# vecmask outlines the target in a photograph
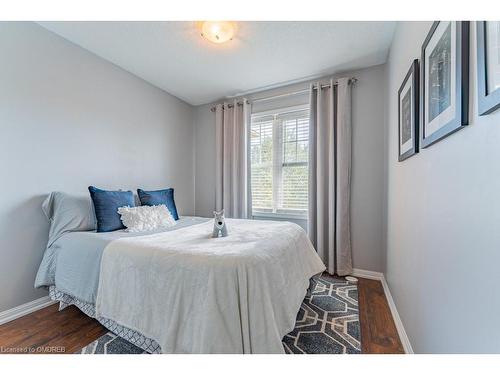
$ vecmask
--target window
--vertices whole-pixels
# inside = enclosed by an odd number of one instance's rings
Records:
[[[295,107],[271,112],[252,114],[250,134],[252,209],[254,216],[263,215],[306,217],[308,204],[308,173],[309,111],[303,107]]]

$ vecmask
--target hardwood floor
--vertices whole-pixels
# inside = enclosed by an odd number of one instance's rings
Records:
[[[57,303],[0,326],[0,353],[40,353],[44,350],[53,353],[75,353],[108,331],[95,320],[88,317],[75,307],[71,306],[59,312]],[[358,284],[362,350],[363,353],[404,353],[381,283],[377,281],[360,278]]]
[[[58,311],[58,304],[53,304],[45,308],[0,326],[0,353],[5,353],[16,354],[16,349],[21,353],[31,353],[36,354],[43,350],[50,351],[54,353],[73,353],[87,345],[108,331],[95,320],[87,316],[74,306],[71,306],[61,311]]]
[[[361,335],[362,353],[381,354],[404,354],[404,350],[399,337],[382,285],[380,281],[359,278],[358,284],[359,306],[359,316],[361,327]]]

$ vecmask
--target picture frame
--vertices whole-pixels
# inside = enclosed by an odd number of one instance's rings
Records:
[[[398,91],[398,159],[400,162],[410,157],[418,152],[419,142],[419,80],[419,63],[417,58],[412,63]]]
[[[500,21],[476,21],[477,61],[477,79],[478,101],[478,109],[479,115],[486,115],[492,113],[500,108]]]
[[[469,21],[435,21],[432,26],[422,46],[420,66],[421,87],[420,106],[420,147],[426,148],[468,125],[469,115]]]

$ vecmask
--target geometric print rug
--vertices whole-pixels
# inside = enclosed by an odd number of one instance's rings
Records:
[[[297,315],[295,328],[283,338],[283,344],[286,353],[295,354],[361,354],[360,336],[360,328],[358,308],[358,292],[356,283],[349,282],[342,278],[333,277],[325,273],[313,280],[312,292],[306,296]]]
[[[313,278],[311,287],[301,306],[297,316],[295,328],[283,338],[284,351],[288,354],[357,354],[361,353],[359,313],[358,308],[358,292],[356,283],[349,282],[342,278],[323,273],[320,277]],[[112,333],[108,332],[81,350],[79,354],[145,354],[146,352],[124,339]]]

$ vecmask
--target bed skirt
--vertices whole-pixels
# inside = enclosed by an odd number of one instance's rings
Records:
[[[53,285],[49,287],[49,296],[51,299],[60,303],[59,310],[62,310],[71,305],[75,306],[88,316],[96,320],[110,331],[151,354],[157,354],[161,353],[161,347],[156,341],[147,337],[136,331],[123,326],[110,319],[104,318],[95,318],[95,305],[91,303],[80,300],[70,295],[60,291]]]

